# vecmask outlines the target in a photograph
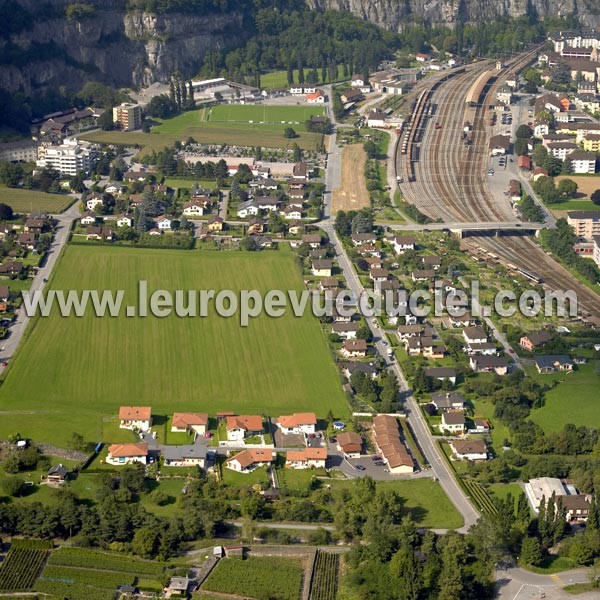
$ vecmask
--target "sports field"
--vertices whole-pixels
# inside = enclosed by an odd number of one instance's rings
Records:
[[[123,430],[118,430],[116,416],[120,405],[151,405],[155,415],[168,415],[175,411],[234,411],[275,416],[296,411],[314,411],[323,418],[331,408],[335,416],[347,416],[348,409],[335,368],[316,318],[309,314],[297,319],[290,311],[278,319],[263,314],[243,329],[236,317],[222,318],[211,311],[208,317],[129,318],[125,316],[99,318],[89,313],[82,317],[63,318],[56,311],[48,318],[39,318],[13,362],[0,391],[0,438],[16,432],[36,440],[64,445],[75,430],[91,441],[125,441]],[[136,303],[138,280],[147,280],[149,290],[256,289],[260,291],[302,289],[302,281],[289,250],[259,253],[159,250],[106,247],[68,246],[50,285],[55,289],[125,290],[125,305]]]
[[[305,131],[304,122],[312,116],[325,116],[325,109],[321,106],[303,104],[303,100],[298,100],[302,103],[297,106],[273,105],[220,105],[201,110],[200,118],[209,126],[220,126],[235,127],[239,125],[252,128],[260,128],[280,130],[290,126],[297,131]]]
[[[0,202],[11,206],[14,212],[19,213],[41,212],[56,213],[62,212],[75,201],[74,197],[58,194],[51,194],[39,191],[10,188],[0,184]]]

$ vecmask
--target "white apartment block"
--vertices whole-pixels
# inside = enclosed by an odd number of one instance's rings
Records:
[[[95,154],[88,142],[80,142],[75,138],[68,138],[60,145],[41,145],[38,149],[38,159],[36,163],[38,167],[45,168],[51,168],[58,171],[63,175],[74,176],[80,171],[89,173],[95,160]]]

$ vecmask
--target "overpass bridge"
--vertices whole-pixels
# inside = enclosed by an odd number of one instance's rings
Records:
[[[387,227],[391,230],[396,231],[448,231],[461,238],[473,236],[491,236],[496,237],[520,235],[535,235],[539,230],[547,228],[548,224],[540,223],[506,222],[445,222],[441,223],[437,222],[425,224],[412,223],[408,224],[397,224],[392,222],[376,221],[377,225]]]

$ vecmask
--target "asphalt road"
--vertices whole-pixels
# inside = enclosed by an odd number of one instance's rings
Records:
[[[54,237],[44,263],[38,270],[33,279],[30,289],[30,293],[43,289],[45,285],[44,280],[49,278],[63,247],[66,243],[72,222],[79,217],[79,202],[75,202],[68,210],[61,214],[52,216],[57,223]],[[26,314],[22,304],[16,313],[16,317],[10,328],[10,335],[5,341],[0,351],[1,361],[7,361],[13,357],[17,349],[28,324],[29,318]],[[0,373],[5,368],[0,365]]]
[[[479,515],[456,481],[431,434],[414,397],[411,393],[403,374],[396,362],[388,362],[388,367],[395,373],[404,396],[407,415],[419,445],[431,467],[433,473],[452,502],[463,517],[464,524],[460,531],[466,531],[478,520]],[[341,151],[336,144],[336,125],[330,102],[327,106],[328,115],[334,125],[330,141],[325,179],[326,194],[324,196],[324,218],[320,225],[327,234],[334,249],[338,263],[345,277],[349,289],[359,298],[365,291],[334,229],[334,219],[331,215],[331,191],[339,184],[341,176]],[[381,356],[387,357],[387,340],[385,332],[374,319],[366,319],[375,339],[375,346]]]

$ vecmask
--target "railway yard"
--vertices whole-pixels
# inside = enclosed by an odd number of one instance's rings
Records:
[[[491,184],[488,170],[491,166],[488,145],[494,130],[488,116],[488,106],[495,104],[495,92],[509,73],[517,72],[529,64],[535,55],[535,50],[520,56],[497,69],[495,62],[484,60],[441,77],[426,79],[428,84],[415,89],[411,115],[400,136],[396,151],[395,164],[400,190],[405,199],[433,221],[447,223],[500,223],[497,231],[469,231],[469,237],[461,241],[466,251],[483,256],[495,256],[496,260],[530,274],[548,290],[574,290],[577,294],[580,315],[600,317],[600,297],[547,254],[526,234],[531,232],[524,226],[522,231],[504,227],[500,224],[519,221],[507,196]],[[464,131],[468,122],[470,131]]]

